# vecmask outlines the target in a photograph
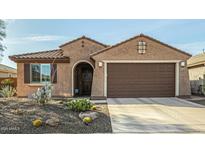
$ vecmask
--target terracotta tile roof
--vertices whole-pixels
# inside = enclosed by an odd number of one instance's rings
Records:
[[[102,43],[88,37],[84,36],[80,37],[71,41],[65,43],[59,46],[60,48],[64,46],[72,43],[77,41],[81,39],[86,39],[98,44],[105,47],[108,47],[108,45]]]
[[[190,58],[187,62],[189,68],[190,67],[205,64],[205,53],[200,53],[202,54],[199,54]]]
[[[56,50],[51,50],[45,51],[35,52],[22,54],[9,56],[10,59],[16,62],[17,62],[25,60],[37,60],[35,61],[42,60],[52,60],[56,59],[61,60],[61,59],[65,60],[70,58],[68,57],[63,55],[63,51],[60,49],[54,49]]]
[[[44,60],[47,61],[55,59],[56,60],[59,62],[63,61],[67,62],[69,61],[69,57],[64,56],[63,53],[62,49],[54,49],[56,50],[52,50],[36,52],[22,54],[9,56],[10,59],[16,62],[25,62],[30,60],[34,62],[44,62]],[[66,43],[59,46],[59,47],[63,47],[64,46],[72,43],[81,39],[86,39],[96,43],[104,47],[108,47],[108,46],[92,39],[84,36],[78,38]]]
[[[192,55],[188,53],[177,48],[171,46],[156,39],[146,35],[142,34],[135,36],[126,40],[121,42],[114,45],[101,50],[94,53],[90,54],[91,57],[106,51],[110,49],[118,46],[122,44],[137,38],[140,37],[144,37],[156,42],[168,47],[173,49],[177,51],[187,55],[190,56]]]

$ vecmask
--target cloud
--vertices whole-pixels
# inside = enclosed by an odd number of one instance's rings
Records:
[[[24,37],[23,40],[34,41],[40,42],[43,41],[51,41],[60,40],[65,37],[61,36],[53,35],[36,35],[38,36],[34,36]]]
[[[5,41],[6,44],[22,44],[30,42],[37,42],[56,41],[65,39],[67,37],[56,35],[30,35],[28,36],[20,37],[10,38],[6,38]]]

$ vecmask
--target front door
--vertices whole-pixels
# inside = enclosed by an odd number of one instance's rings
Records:
[[[91,91],[92,81],[92,70],[85,68],[83,68],[82,71],[82,81],[81,79],[82,85],[82,95],[91,95]]]
[[[90,96],[91,94],[92,83],[93,69],[91,65],[87,63],[83,63],[85,62],[78,64],[75,69],[75,77],[74,75],[75,79],[75,87],[74,92],[75,96]]]

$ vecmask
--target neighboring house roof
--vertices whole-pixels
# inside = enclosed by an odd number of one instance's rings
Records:
[[[0,64],[0,72],[7,73],[11,73],[16,74],[17,72],[18,71],[14,68],[10,67],[6,65]]]
[[[35,60],[46,62],[50,61],[54,61],[55,59],[55,62],[69,62],[69,57],[63,55],[63,51],[60,49],[54,49],[56,50],[51,50],[45,51],[35,52],[23,54],[9,56],[10,59],[16,62],[20,62],[27,61],[32,62],[32,60],[33,60],[37,61]]]
[[[108,45],[102,43],[88,37],[84,36],[83,36],[81,37],[80,37],[71,41],[65,43],[59,46],[60,48],[67,45],[77,41],[81,39],[86,39],[93,42],[105,47],[108,47]]]
[[[118,46],[132,40],[137,38],[140,37],[144,37],[151,40],[161,44],[177,51],[187,55],[189,56],[193,56],[192,55],[186,52],[171,46],[158,40],[146,35],[142,34],[135,36],[126,40],[116,44],[112,46],[106,48],[94,53],[90,54],[91,58],[92,57],[106,51],[110,49]]]
[[[196,55],[192,57],[187,61],[188,67],[191,67],[200,65],[204,65],[205,63],[205,53],[201,53],[201,54]]]

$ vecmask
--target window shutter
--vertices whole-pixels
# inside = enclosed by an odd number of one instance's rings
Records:
[[[24,64],[24,83],[30,83],[30,64]]]
[[[51,64],[51,82],[53,83],[57,83],[57,64]]]

